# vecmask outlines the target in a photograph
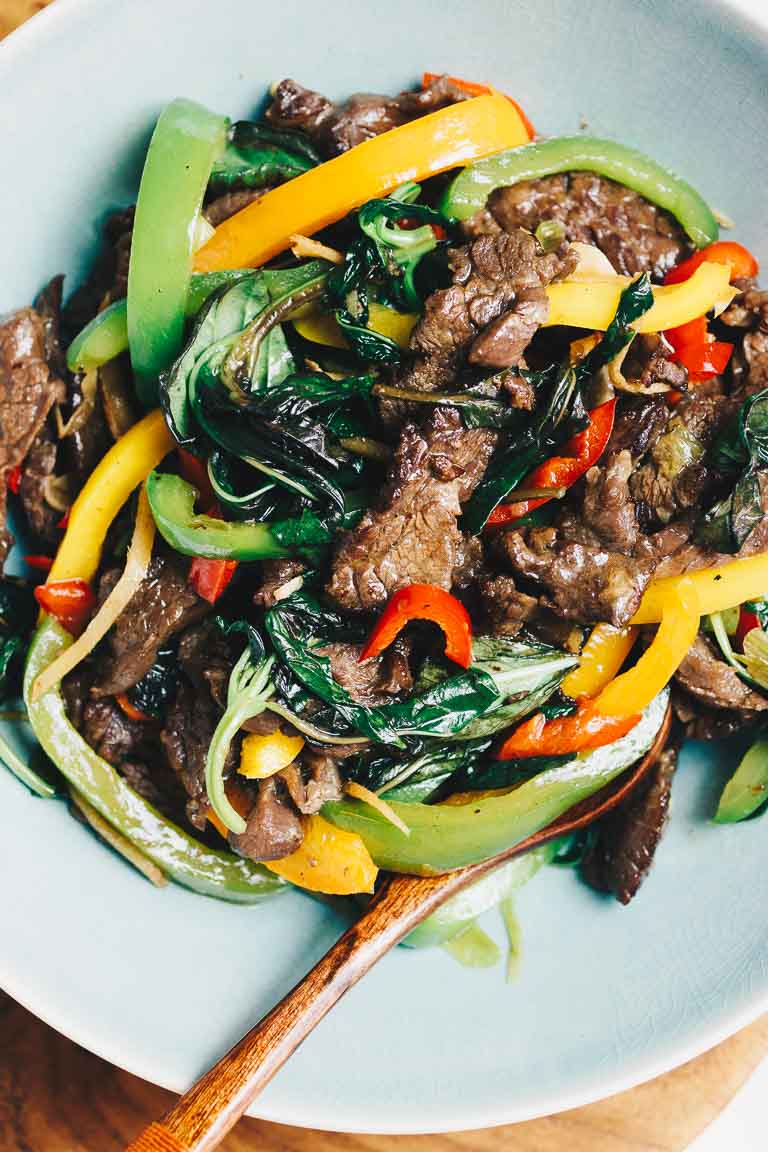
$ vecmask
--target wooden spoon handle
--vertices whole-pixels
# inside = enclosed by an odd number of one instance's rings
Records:
[[[463,871],[432,878],[398,876],[386,881],[361,919],[349,928],[303,980],[181,1098],[159,1124],[151,1124],[126,1152],[211,1152],[295,1050],[350,987],[429,913],[463,885]]]

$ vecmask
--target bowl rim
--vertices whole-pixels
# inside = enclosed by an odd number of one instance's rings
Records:
[[[768,1011],[768,979],[763,989],[749,995],[741,1004],[725,1012],[720,1010],[696,1026],[686,1037],[655,1054],[647,1054],[623,1060],[619,1071],[574,1081],[572,1088],[559,1090],[555,1100],[548,1094],[530,1094],[522,1105],[506,1106],[500,1102],[490,1123],[485,1104],[481,1113],[466,1100],[457,1103],[453,1112],[444,1109],[439,1125],[400,1124],[396,1127],[373,1123],[366,1105],[345,1104],[346,1124],[339,1126],[332,1109],[319,1116],[316,1109],[306,1110],[300,1098],[292,1100],[290,1117],[281,1106],[273,1108],[259,1097],[246,1114],[269,1122],[331,1132],[378,1135],[424,1135],[493,1128],[528,1121],[585,1106],[633,1088],[665,1074],[712,1049]],[[34,989],[24,985],[23,972],[6,968],[0,955],[0,989],[38,1019],[99,1058],[121,1070],[177,1094],[189,1087],[148,1066],[151,1059],[140,1064],[121,1054],[119,1038],[108,1042],[76,1017],[59,1000],[44,1001]],[[58,23],[69,19],[72,13],[99,7],[99,0],[56,0],[35,13],[0,42],[0,82],[4,68],[31,50],[41,38],[53,34]],[[731,25],[768,46],[768,6],[761,0],[695,0],[699,7],[714,16],[726,14]]]

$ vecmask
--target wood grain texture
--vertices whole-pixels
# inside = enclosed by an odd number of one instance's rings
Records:
[[[722,1109],[768,1051],[768,1015],[707,1054],[661,1078],[600,1103],[546,1119],[485,1132],[470,1132],[438,1137],[373,1137],[319,1133],[244,1119],[220,1146],[223,1152],[487,1152],[501,1148],[521,1152],[659,1152],[680,1152]],[[114,1068],[66,1040],[0,993],[0,1152],[119,1152],[142,1128],[174,1106],[174,1096]],[[46,5],[46,0],[0,0],[0,37]]]

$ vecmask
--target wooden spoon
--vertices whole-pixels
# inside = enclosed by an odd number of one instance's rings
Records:
[[[446,900],[504,862],[544,842],[579,829],[611,810],[630,793],[656,762],[667,741],[671,723],[669,708],[653,745],[642,761],[593,796],[575,806],[548,827],[492,858],[459,870],[432,877],[391,875],[379,889],[364,913],[343,935],[298,985],[185,1093],[159,1123],[152,1123],[125,1152],[212,1152],[260,1092],[331,1008],[373,965]]]

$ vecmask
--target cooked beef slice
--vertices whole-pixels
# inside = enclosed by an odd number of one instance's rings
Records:
[[[488,211],[507,233],[522,227],[532,233],[542,221],[557,220],[565,224],[566,240],[594,244],[606,255],[617,273],[631,276],[647,270],[660,280],[675,264],[688,255],[689,247],[681,228],[671,216],[624,186],[589,172],[573,172],[534,180],[495,190],[488,199]]]
[[[185,813],[185,793],[178,779],[164,762],[153,755],[151,765],[140,761],[128,760],[119,764],[119,772],[131,787],[146,800],[177,823],[183,821]]]
[[[189,798],[186,809],[188,818],[193,826],[201,830],[205,828],[209,806],[205,783],[205,768],[208,748],[221,713],[209,692],[196,689],[190,681],[182,676],[173,702],[168,710],[160,739],[169,766],[180,781]],[[231,751],[227,764],[227,770],[233,770],[235,753]]]
[[[186,628],[180,636],[177,653],[178,662],[182,670],[199,694],[209,693],[223,711],[225,707],[228,684],[231,672],[244,646],[244,637],[230,637],[225,635],[214,619],[207,618]]]
[[[482,602],[490,623],[492,632],[496,635],[514,637],[536,613],[538,606],[537,598],[517,590],[513,577],[506,575],[499,575],[482,580],[480,586]]]
[[[465,430],[456,411],[438,408],[423,430],[407,424],[403,431],[388,478],[386,494],[380,510],[368,510],[356,528],[342,536],[335,551],[328,593],[345,610],[372,610],[384,604],[392,592],[411,583],[428,583],[449,590],[464,559],[463,538],[457,523],[461,508],[483,476],[495,443],[495,434],[483,429]]]
[[[274,559],[263,561],[261,571],[262,581],[253,596],[254,605],[261,608],[269,609],[290,593],[285,591],[287,585],[290,589],[294,581],[306,571],[306,565],[297,559]]]
[[[408,660],[409,646],[401,636],[380,656],[360,661],[363,645],[340,642],[329,643],[315,651],[329,659],[333,677],[359,703],[374,705],[391,702],[391,697],[411,691],[413,679]]]
[[[761,723],[762,715],[759,711],[711,709],[673,685],[672,703],[675,716],[682,723],[685,739],[712,740],[727,739],[735,735],[743,736],[748,729]]]
[[[35,310],[28,308],[14,314],[0,325],[0,485],[4,492],[7,473],[21,464],[44,424],[47,416],[60,391],[61,384],[51,372],[46,357],[46,323]],[[0,522],[0,571],[11,544],[11,538],[6,530],[4,513]],[[0,511],[5,512],[4,495]]]
[[[60,274],[52,278],[39,294],[34,303],[35,310],[42,319],[44,328],[44,356],[53,375],[61,379],[65,378],[67,372],[65,355],[61,345],[60,334],[62,301],[64,276]]]
[[[142,722],[129,719],[114,700],[87,700],[82,711],[82,735],[89,745],[104,759],[116,766],[125,760],[135,757],[139,754],[146,736],[146,725]]]
[[[637,555],[649,560],[653,567],[655,578],[680,575],[686,572],[727,562],[734,558],[726,554],[718,553],[697,543],[692,539],[694,528],[694,521],[691,515],[675,521],[648,536],[641,537],[638,543]]]
[[[117,620],[109,636],[110,657],[99,680],[91,690],[96,697],[112,696],[126,691],[139,681],[152,665],[160,648],[175,634],[202,617],[210,610],[210,605],[196,594],[187,581],[187,561],[173,553],[169,552],[153,556],[146,576],[126,608]]]
[[[633,340],[621,365],[621,372],[627,382],[626,387],[631,391],[649,394],[666,392],[670,389],[685,390],[688,382],[687,369],[673,358],[673,351],[661,335],[654,333],[640,334]]]
[[[412,332],[411,347],[419,355],[444,359],[454,357],[468,349],[469,363],[483,367],[500,368],[518,365],[536,330],[547,320],[549,306],[545,290],[547,284],[572,272],[575,262],[567,250],[545,254],[533,236],[519,228],[508,235],[484,236],[450,251],[449,259],[453,282],[451,287],[433,292],[426,300],[424,314]]]
[[[507,532],[500,543],[500,549],[515,575],[541,583],[548,593],[542,602],[564,618],[587,622],[608,622],[618,627],[625,626],[638,607],[644,590],[651,576],[652,566],[646,559],[635,559],[618,552],[606,551],[603,547],[559,539],[556,529],[550,527]]]
[[[668,820],[672,780],[677,765],[677,749],[668,747],[661,755],[656,765],[625,800],[593,827],[593,837],[581,863],[582,876],[595,889],[610,893],[623,904],[627,905],[636,894],[651,865]]]
[[[768,707],[768,697],[750,688],[739,676],[735,669],[720,658],[713,644],[700,632],[676,674],[677,683],[694,698],[712,708],[747,710],[753,712],[764,712]]]
[[[633,470],[632,456],[628,450],[624,450],[611,457],[607,464],[594,466],[587,472],[585,480],[586,486],[581,515],[584,523],[607,550],[632,556],[638,541],[639,533],[635,505],[629,490],[629,480]]]
[[[247,819],[245,831],[239,835],[229,833],[229,843],[237,853],[254,861],[266,861],[283,858],[300,848],[304,834],[301,820],[287,793],[284,782],[276,777],[270,777],[259,782],[257,803]]]
[[[635,471],[630,480],[630,487],[634,500],[648,510],[651,518],[666,524],[682,512],[703,506],[715,478],[705,461],[707,449],[733,409],[732,400],[720,395],[708,395],[698,389],[683,397],[672,411],[665,430],[650,450],[647,460]]]
[[[610,440],[606,448],[606,458],[625,450],[629,450],[636,461],[652,448],[666,429],[669,411],[661,395],[652,397],[623,398],[619,407]]]
[[[732,363],[732,370],[738,398],[742,399],[768,387],[768,291],[758,289],[750,282],[745,282],[743,290],[718,319],[731,329],[741,329],[743,333],[742,345]],[[734,332],[726,333],[726,338],[733,338]]]
[[[112,445],[113,439],[106,420],[101,393],[98,388],[91,401],[86,397],[84,377],[78,374],[69,378],[66,401],[63,411],[64,420],[68,421],[83,405],[87,405],[87,416],[84,420],[76,419],[72,430],[60,443],[61,470],[71,476],[75,488],[79,490]]]
[[[224,193],[210,201],[204,209],[204,217],[212,227],[216,228],[225,221],[264,195],[268,189],[264,188],[254,189],[246,188]]]
[[[322,154],[327,157],[337,155],[362,142],[416,118],[467,98],[467,94],[442,75],[422,91],[401,93],[397,98],[358,92],[339,105],[290,79],[283,79],[274,89],[272,102],[267,112],[267,118],[275,127],[302,130],[308,134]]]
[[[63,511],[54,508],[47,502],[46,495],[47,486],[55,476],[57,456],[57,447],[45,428],[35,440],[28,454],[23,467],[19,490],[19,497],[31,530],[44,548],[52,552],[57,547],[62,535],[61,523]]]
[[[314,746],[308,743],[303,750],[300,758],[279,773],[296,808],[305,816],[318,813],[324,804],[342,799],[343,787],[340,767],[344,759],[354,754],[358,749],[328,746]]]

